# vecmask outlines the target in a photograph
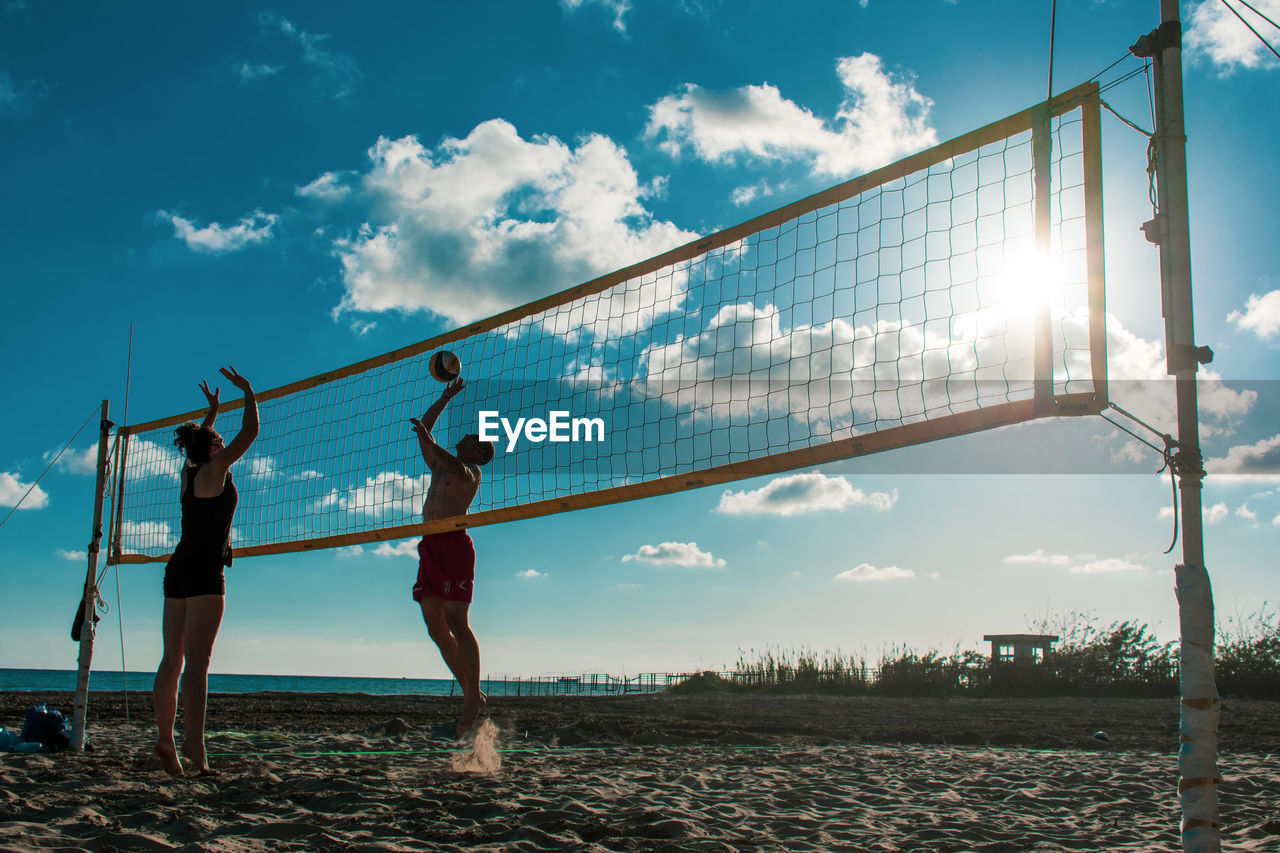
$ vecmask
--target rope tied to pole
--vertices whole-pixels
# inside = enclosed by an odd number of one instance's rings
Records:
[[[1132,437],[1161,454],[1163,465],[1155,472],[1159,474],[1169,470],[1172,494],[1173,532],[1171,543],[1163,553],[1169,554],[1177,544],[1180,529],[1178,485],[1185,477],[1194,476],[1199,480],[1205,477],[1206,473],[1202,466],[1202,457],[1198,450],[1187,451],[1170,434],[1161,432],[1113,402],[1109,402],[1108,407],[1113,408],[1134,422],[1145,428],[1162,440],[1163,447],[1158,446],[1102,413],[1103,419]]]
[[[1174,472],[1177,476],[1179,481],[1184,483],[1185,489],[1185,481],[1190,478],[1194,478],[1197,482],[1201,481],[1208,475],[1203,466],[1203,457],[1198,449],[1190,449],[1177,445],[1178,449],[1171,459],[1171,464]]]

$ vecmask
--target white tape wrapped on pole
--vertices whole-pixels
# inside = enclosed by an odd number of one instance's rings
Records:
[[[1181,705],[1179,763],[1180,778],[1179,795],[1183,818],[1183,850],[1219,850],[1219,812],[1216,785],[1222,782],[1216,759],[1219,703],[1214,677],[1214,622],[1212,592],[1208,574],[1204,566],[1185,564],[1175,566],[1176,591],[1180,609],[1181,646],[1180,655]]]

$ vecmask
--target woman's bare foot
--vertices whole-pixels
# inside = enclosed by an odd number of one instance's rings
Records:
[[[157,744],[153,752],[159,759],[165,772],[172,776],[183,776],[184,772],[173,744]]]
[[[200,775],[218,775],[218,772],[210,767],[207,762],[207,757],[202,743],[199,747],[195,747],[185,741],[181,749],[183,755],[197,767]]]
[[[457,724],[457,733],[459,737],[472,727],[486,704],[488,698],[483,692],[479,692],[477,697],[473,699],[464,699],[463,709]]]

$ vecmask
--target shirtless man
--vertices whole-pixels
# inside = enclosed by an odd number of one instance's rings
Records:
[[[468,613],[473,593],[475,554],[473,541],[464,528],[424,536],[418,547],[420,559],[417,580],[413,587],[413,599],[419,603],[429,634],[463,691],[463,710],[456,726],[459,735],[474,724],[485,703],[485,696],[480,690],[480,659],[478,643],[468,623]],[[431,405],[421,419],[410,420],[432,477],[423,508],[423,522],[465,515],[478,491],[481,480],[480,466],[490,462],[495,452],[492,442],[481,441],[477,434],[467,434],[456,445],[456,455],[450,453],[434,441],[431,432],[444,409],[466,384],[459,378],[446,386],[439,399]]]

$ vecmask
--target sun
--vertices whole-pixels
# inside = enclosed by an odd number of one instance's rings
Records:
[[[1050,311],[1056,306],[1060,308],[1064,297],[1064,275],[1062,267],[1057,258],[1035,250],[1014,250],[1006,253],[1002,267],[988,279],[983,288],[983,305],[998,314],[1009,324],[1031,323],[1041,311]]]

